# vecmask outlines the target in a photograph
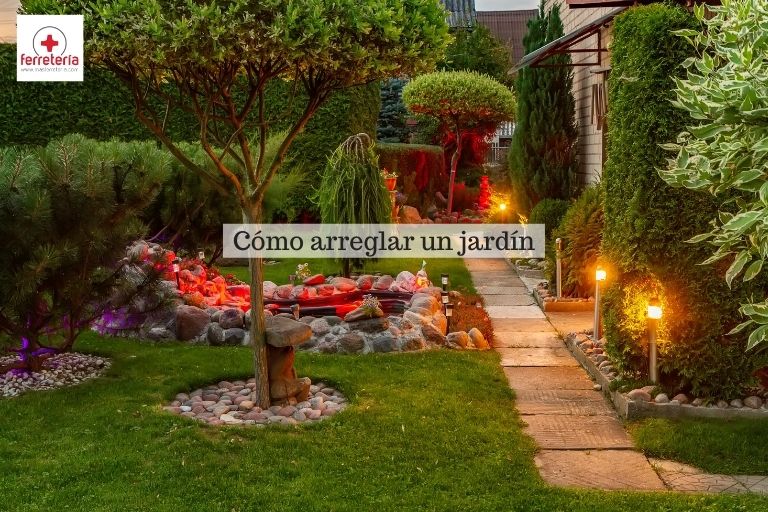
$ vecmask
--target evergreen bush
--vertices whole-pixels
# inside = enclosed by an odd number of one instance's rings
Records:
[[[603,177],[605,189],[605,228],[603,234],[603,254],[617,275],[603,298],[606,350],[624,372],[647,375],[647,346],[645,306],[651,297],[658,296],[665,308],[659,336],[660,377],[663,384],[701,396],[733,397],[740,393],[740,387],[762,362],[744,356],[745,339],[725,335],[738,321],[739,300],[764,283],[751,283],[729,290],[722,278],[725,268],[698,265],[708,257],[707,247],[684,242],[707,229],[707,222],[717,213],[718,201],[702,193],[669,187],[659,176],[656,169],[665,165],[667,155],[661,144],[675,139],[691,119],[672,105],[675,78],[683,73],[682,63],[693,54],[693,48],[671,32],[680,29],[701,30],[694,17],[681,7],[654,4],[630,9],[615,19],[609,94],[610,111],[608,156]]]
[[[531,211],[529,221],[532,224],[545,224],[546,238],[549,240],[554,229],[559,225],[571,203],[567,200],[555,199],[543,199],[537,203]]]

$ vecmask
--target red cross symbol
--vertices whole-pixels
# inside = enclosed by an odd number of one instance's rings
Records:
[[[52,53],[54,47],[58,46],[59,42],[54,40],[51,34],[48,34],[47,39],[43,41],[39,44],[46,47],[47,51],[50,53]]]

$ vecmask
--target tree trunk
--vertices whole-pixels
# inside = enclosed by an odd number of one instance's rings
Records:
[[[456,137],[456,142],[457,146],[451,158],[451,167],[449,180],[448,203],[447,208],[449,215],[452,211],[455,178],[462,151],[462,133],[457,130]]]
[[[29,336],[23,338],[22,346],[19,353],[23,366],[23,368],[31,372],[39,373],[42,369],[42,359],[40,356],[39,350],[41,347],[36,337]]]
[[[251,310],[250,338],[254,353],[255,380],[256,384],[254,391],[256,405],[262,409],[270,408],[270,393],[268,369],[266,335],[266,320],[264,312],[263,291],[263,262],[261,257],[249,259]],[[261,223],[261,201],[250,205],[250,211],[243,211],[248,223],[255,224]]]

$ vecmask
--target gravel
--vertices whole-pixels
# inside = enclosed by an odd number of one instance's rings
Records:
[[[0,376],[0,397],[15,397],[29,391],[36,391],[49,390],[76,385],[102,375],[111,365],[111,361],[107,358],[77,353],[66,353],[55,355],[45,360],[41,372],[28,372],[16,370],[12,370]],[[18,361],[15,356],[0,357],[0,366]]]

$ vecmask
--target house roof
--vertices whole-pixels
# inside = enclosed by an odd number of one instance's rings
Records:
[[[449,13],[448,22],[451,28],[471,27],[475,24],[477,14],[474,0],[441,0],[441,2]]]
[[[557,54],[566,54],[575,51],[586,51],[582,49],[576,50],[572,50],[573,46],[594,34],[599,34],[600,29],[609,23],[619,14],[629,7],[621,7],[553,41],[526,55],[518,62],[510,73],[515,73],[521,69],[529,66],[534,67],[542,65],[547,65],[544,61],[550,57]],[[596,52],[605,51],[603,48],[593,48],[592,51]],[[594,65],[597,63],[579,63],[574,65]]]
[[[477,23],[486,26],[494,36],[503,42],[510,51],[513,62],[518,62],[524,55],[523,39],[527,32],[527,25],[528,21],[537,15],[538,10],[535,9],[531,10],[491,11],[481,11],[477,12]]]

